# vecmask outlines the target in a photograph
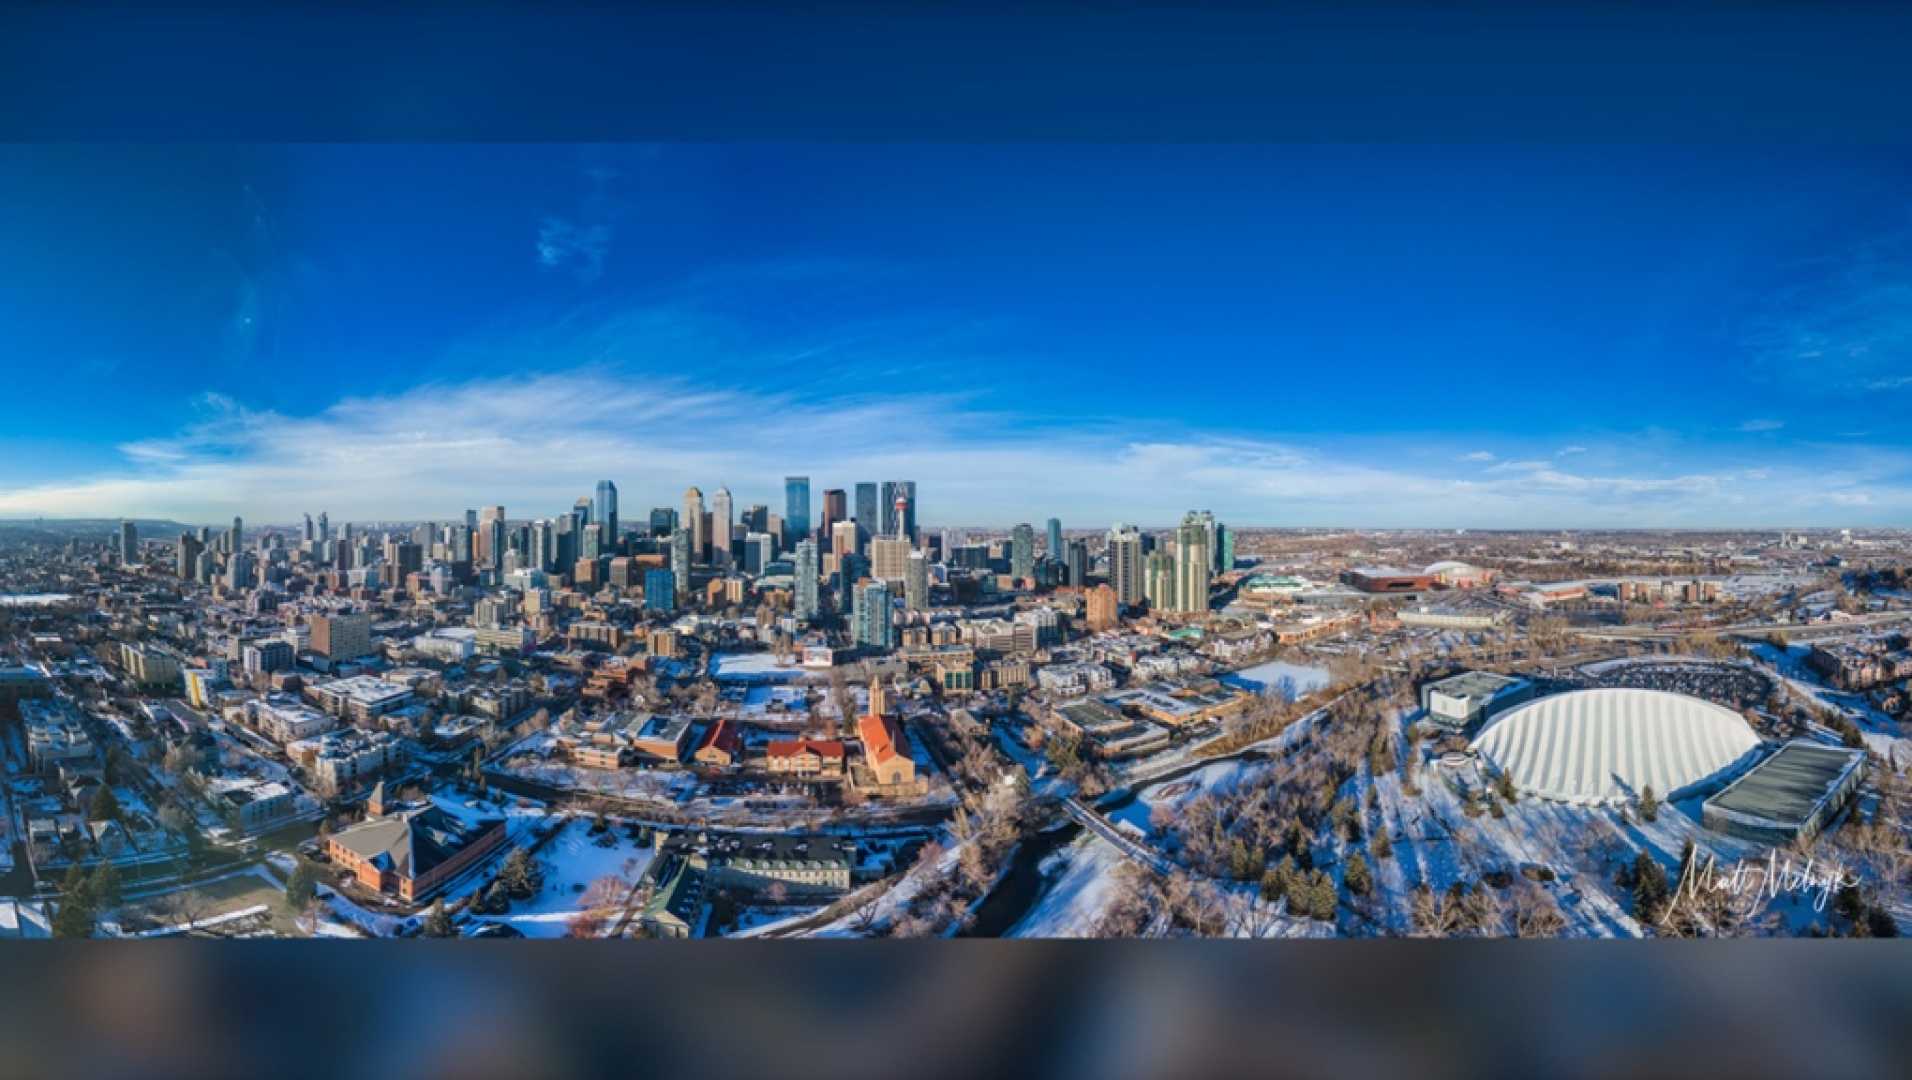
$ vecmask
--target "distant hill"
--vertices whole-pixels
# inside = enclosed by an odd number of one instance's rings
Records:
[[[117,536],[121,518],[16,518],[0,520],[0,537],[12,540],[39,539],[61,541],[73,538],[92,539]],[[166,519],[147,519],[133,518],[133,522],[141,539],[167,538],[176,537],[180,532],[196,530],[197,527]]]

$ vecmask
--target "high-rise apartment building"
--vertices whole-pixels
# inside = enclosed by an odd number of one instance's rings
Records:
[[[671,566],[677,596],[688,596],[690,592],[693,536],[688,528],[680,526],[673,531],[670,544]]]
[[[331,660],[349,660],[369,655],[372,651],[370,641],[371,616],[365,613],[315,615],[311,620],[310,648]]]
[[[1028,523],[1019,523],[1012,529],[1010,559],[1011,576],[1021,581],[1033,580],[1035,557],[1035,539],[1033,527]]]
[[[1149,554],[1146,560],[1145,583],[1146,598],[1152,610],[1163,612],[1173,612],[1179,610],[1177,603],[1177,583],[1175,559],[1164,551],[1157,551]]]
[[[1213,514],[1190,511],[1177,531],[1175,561],[1176,571],[1176,602],[1173,610],[1188,613],[1205,612],[1208,607],[1209,588],[1217,555],[1213,542]]]
[[[912,548],[907,555],[904,585],[905,606],[912,611],[926,611],[929,607],[929,590],[928,557],[923,550]]]
[[[796,544],[794,556],[794,615],[801,622],[812,622],[821,612],[818,593],[820,570],[817,544],[813,540],[805,539]]]
[[[1080,540],[1066,542],[1064,549],[1064,560],[1067,584],[1072,587],[1082,588],[1087,586],[1089,560],[1087,542]]]
[[[1110,530],[1108,543],[1109,580],[1117,595],[1118,603],[1125,606],[1136,606],[1143,602],[1146,594],[1145,586],[1142,537],[1139,531],[1119,523]]]
[[[873,539],[870,544],[871,576],[884,582],[899,583],[904,581],[907,571],[907,558],[912,546],[906,538],[899,536],[885,536]]]
[[[888,649],[894,646],[894,629],[892,611],[892,594],[888,586],[880,581],[866,581],[856,585],[854,593],[854,608],[853,619],[856,643],[860,646],[879,649]]]

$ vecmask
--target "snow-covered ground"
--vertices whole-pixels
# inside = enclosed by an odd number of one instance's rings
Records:
[[[567,823],[559,834],[535,855],[543,870],[542,890],[524,901],[514,901],[508,914],[475,916],[482,921],[507,923],[529,938],[557,938],[567,936],[569,922],[587,909],[585,896],[600,879],[609,878],[618,882],[616,907],[603,929],[610,931],[627,898],[654,856],[654,849],[632,840],[623,826],[615,825],[597,836],[589,836],[590,820],[577,819]]]
[[[1151,784],[1139,790],[1134,799],[1106,815],[1119,826],[1135,830],[1145,837],[1151,830],[1150,818],[1158,806],[1165,806],[1173,810],[1204,794],[1219,794],[1232,790],[1248,777],[1271,766],[1268,761],[1249,761],[1232,758],[1221,760],[1171,781]]]
[[[1276,660],[1220,676],[1218,681],[1255,693],[1275,692],[1290,701],[1313,691],[1327,687],[1331,681],[1331,674],[1324,668]]]
[[[1005,933],[1005,937],[1044,938],[1073,938],[1089,936],[1116,900],[1116,873],[1124,859],[1115,846],[1085,829],[1073,844],[1049,855],[1039,866],[1045,880],[1041,895],[1025,916]]]
[[[806,674],[806,670],[795,663],[794,659],[784,664],[778,664],[776,653],[766,651],[745,653],[718,653],[712,656],[709,665],[710,676],[720,681],[774,681],[795,680]]]

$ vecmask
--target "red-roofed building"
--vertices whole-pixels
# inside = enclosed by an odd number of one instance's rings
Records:
[[[858,729],[866,764],[880,786],[888,787],[911,783],[915,778],[915,763],[910,754],[907,738],[899,722],[889,716],[869,714],[859,718]]]
[[[804,776],[827,775],[841,776],[847,755],[843,741],[802,738],[793,740],[773,740],[766,745],[766,762],[769,772]]]
[[[741,738],[736,726],[730,718],[721,718],[710,725],[693,754],[694,761],[701,765],[717,768],[728,768],[734,765],[741,753],[742,745]]]

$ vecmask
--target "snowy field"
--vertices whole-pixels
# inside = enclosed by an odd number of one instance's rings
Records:
[[[1308,693],[1327,687],[1331,681],[1331,674],[1323,668],[1277,660],[1268,662],[1221,676],[1219,681],[1257,694],[1275,692],[1291,701]]]
[[[597,836],[589,836],[590,820],[578,818],[566,824],[559,835],[537,853],[536,859],[544,871],[541,892],[523,901],[513,901],[509,913],[474,917],[479,921],[506,923],[530,938],[561,938],[567,935],[569,922],[586,910],[585,895],[599,879],[610,878],[617,880],[618,912],[651,861],[655,851],[631,839],[623,826],[615,825]],[[616,921],[614,914],[603,929],[608,933]]]
[[[751,682],[796,680],[807,672],[793,661],[779,665],[775,652],[754,652],[750,653],[719,653],[711,656],[709,674],[718,681]]]

